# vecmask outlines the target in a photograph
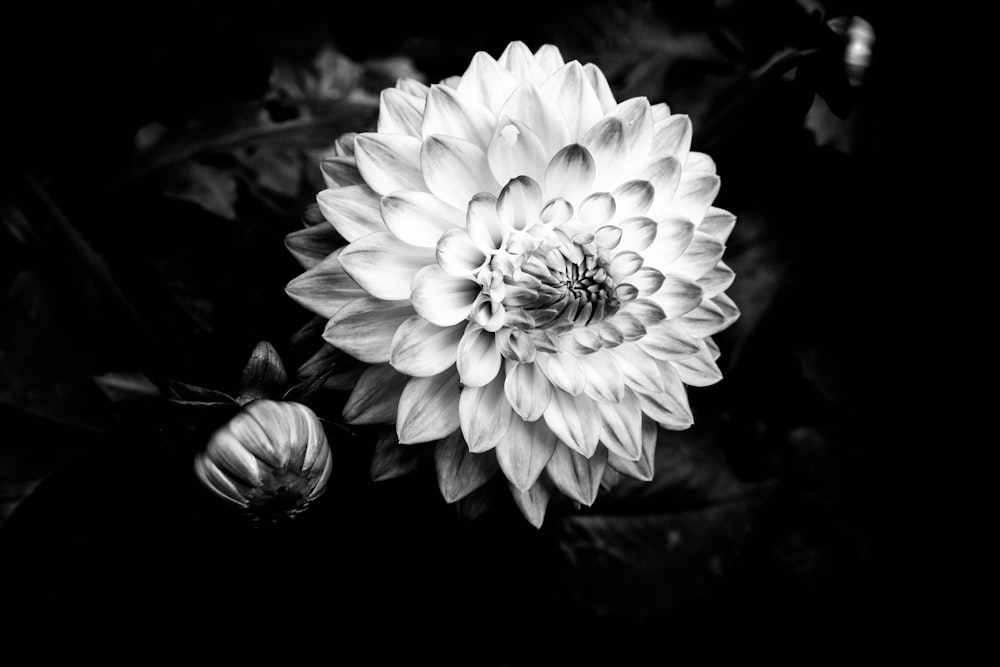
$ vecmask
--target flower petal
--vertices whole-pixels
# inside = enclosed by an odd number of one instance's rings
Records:
[[[591,192],[596,173],[596,166],[593,158],[588,150],[580,144],[572,144],[561,149],[552,159],[549,163],[545,173],[545,196],[551,199],[559,197],[566,199],[569,203],[575,207]]]
[[[724,253],[726,247],[714,238],[708,235],[696,232],[691,242],[682,255],[670,264],[669,271],[674,274],[683,276],[691,280],[696,281],[716,266]]]
[[[435,376],[411,378],[403,390],[399,403],[396,422],[397,433],[401,443],[407,444],[427,442],[448,436],[460,427],[459,406],[461,386],[456,369],[452,368]]]
[[[455,228],[442,235],[437,242],[436,255],[439,266],[450,276],[473,278],[486,263],[488,259],[486,254],[471,238],[466,230],[462,228]]]
[[[419,270],[413,277],[410,298],[416,312],[430,322],[442,326],[449,326],[459,323],[467,317],[481,289],[479,284],[473,280],[447,275],[438,265],[430,265]]]
[[[390,348],[390,364],[399,371],[410,376],[424,377],[438,374],[447,369],[456,362],[456,352],[465,327],[461,325],[450,327],[440,327],[428,322],[418,315],[414,315],[405,320],[395,332]]]
[[[541,95],[536,87],[526,80],[510,96],[501,109],[499,116],[519,121],[531,129],[541,142],[547,155],[552,155],[570,142],[569,133],[564,119],[557,106]]]
[[[453,503],[465,497],[482,486],[492,478],[498,469],[497,457],[491,453],[480,454],[470,452],[460,430],[456,431],[436,444],[434,452],[435,466],[440,491],[447,503]]]
[[[651,112],[655,126],[665,120],[671,115],[669,106],[665,103],[658,103],[651,106]]]
[[[485,330],[478,324],[470,322],[466,327],[456,351],[458,369],[462,382],[467,387],[477,387],[486,385],[496,377],[501,364],[501,356],[495,340],[495,334]]]
[[[387,428],[377,440],[369,470],[371,481],[384,481],[408,475],[414,472],[422,465],[428,454],[427,449],[400,446],[394,428]],[[391,411],[394,419],[395,411],[395,405]]]
[[[596,450],[592,457],[586,457],[562,444],[556,448],[546,468],[547,473],[557,488],[572,499],[588,507],[595,501],[600,488],[600,484],[608,458],[608,450],[602,447]]]
[[[538,223],[542,200],[541,190],[536,182],[527,176],[520,176],[507,183],[500,192],[497,203],[497,212],[501,224],[515,231],[522,231]]]
[[[681,180],[673,199],[670,204],[670,212],[690,220],[697,225],[702,221],[718,193],[720,186],[720,180],[718,176],[710,174],[682,174]]]
[[[420,138],[421,118],[420,110],[413,105],[407,98],[407,94],[396,88],[388,88],[381,91],[377,127],[378,133],[397,134],[403,134]]]
[[[464,386],[459,401],[460,423],[462,432],[471,451],[476,452],[484,452],[494,447],[506,433],[513,419],[517,419],[505,395],[505,376],[500,372],[490,383],[481,387]]]
[[[690,149],[693,132],[691,122],[688,116],[683,114],[675,114],[654,124],[654,136],[652,150],[652,154],[676,157],[681,164],[685,163]]]
[[[340,259],[344,269],[360,286],[373,296],[381,299],[394,300],[404,299],[410,296],[411,282],[419,270],[435,262],[434,250],[417,247],[400,240],[387,230],[370,234],[351,243],[341,252]]]
[[[521,491],[511,484],[509,486],[513,499],[518,508],[531,525],[538,529],[542,526],[548,502],[551,495],[550,482],[543,477],[527,491]]]
[[[727,327],[726,317],[721,308],[708,298],[703,298],[702,302],[694,309],[676,321],[694,338],[703,338],[714,334]]]
[[[364,184],[364,180],[361,175],[355,157],[328,157],[321,162],[321,173],[327,188],[336,188]]]
[[[511,179],[522,175],[527,176],[539,183],[543,181],[549,154],[533,130],[520,121],[502,117],[497,125],[488,145],[487,152],[488,162],[494,176],[499,183],[505,183]]]
[[[682,359],[672,361],[671,363],[682,381],[686,384],[699,387],[708,386],[719,382],[722,378],[722,373],[717,364],[714,356],[704,340],[699,340],[700,348],[696,354]]]
[[[671,263],[683,254],[690,244],[695,234],[694,225],[688,221],[681,218],[668,217],[663,219],[657,224],[655,238],[648,248],[641,253],[647,263],[663,272],[670,270]]]
[[[614,279],[615,283],[619,283],[639,270],[643,264],[643,258],[640,254],[633,251],[625,250],[615,254],[607,268],[608,274]]]
[[[610,115],[620,118],[624,126],[626,138],[631,149],[634,158],[642,158],[649,154],[652,144],[654,135],[651,108],[647,98],[643,97],[633,97],[617,105],[610,111]]]
[[[355,143],[356,158],[359,170],[368,186],[382,196],[399,190],[416,191],[426,191],[426,187],[420,167],[421,140],[407,135],[364,133],[357,136]]]
[[[579,358],[584,370],[586,378],[585,391],[586,395],[596,400],[611,403],[619,403],[625,395],[625,388],[623,375],[613,355],[608,351],[603,349]]]
[[[583,394],[574,396],[557,388],[553,388],[553,395],[543,415],[546,423],[561,441],[586,456],[592,456],[596,450],[600,434],[600,418],[594,400]]]
[[[657,359],[648,354],[638,343],[628,343],[615,348],[612,353],[622,373],[625,384],[629,388],[642,393],[659,393],[665,391],[662,375],[657,365]]]
[[[381,214],[385,227],[399,239],[414,246],[430,248],[434,248],[443,233],[451,229],[466,227],[464,212],[446,204],[433,195],[425,192],[410,192],[400,191],[381,198],[380,206]]]
[[[553,387],[539,368],[533,363],[526,363],[508,362],[507,369],[507,375],[504,386],[507,399],[515,411],[524,421],[533,422],[540,418],[551,401]]]
[[[697,280],[698,285],[703,289],[704,296],[709,298],[714,297],[722,293],[731,286],[735,278],[735,272],[727,265],[723,261],[719,261],[717,265],[704,275]]]
[[[314,267],[343,244],[343,239],[333,226],[325,223],[311,226],[286,235],[285,240],[286,248],[304,268],[308,269]]]
[[[584,76],[596,93],[602,110],[605,114],[615,108],[617,104],[606,78],[602,71],[597,66],[592,63],[588,63],[583,66]]]
[[[666,391],[658,394],[637,394],[644,413],[654,420],[662,427],[669,430],[683,430],[689,428],[693,423],[693,418],[684,385],[677,370],[671,362],[658,365],[664,380]]]
[[[662,273],[656,269],[644,266],[628,277],[628,282],[637,288],[640,296],[648,296],[658,291],[661,287],[664,281],[664,277]]]
[[[386,231],[379,210],[379,197],[367,184],[322,190],[317,196],[317,203],[323,215],[344,239],[351,242],[374,232]]]
[[[596,168],[595,188],[599,190],[612,190],[627,178],[623,178],[626,166],[631,159],[631,149],[629,145],[623,121],[619,117],[609,116],[597,122],[586,134],[582,142],[594,158]]]
[[[388,364],[380,364],[368,367],[359,378],[343,410],[342,417],[347,424],[391,424],[395,421],[400,395],[410,378],[398,372]]]
[[[667,321],[647,329],[647,334],[638,343],[639,347],[646,353],[655,359],[664,360],[680,359],[697,353],[699,346],[697,340],[692,336],[676,321]]]
[[[539,65],[534,55],[522,41],[511,41],[498,59],[498,64],[519,79],[523,81],[527,81],[537,85],[541,83],[547,76]]]
[[[697,231],[711,236],[721,243],[726,243],[735,225],[736,218],[732,213],[716,207],[710,207],[704,218],[698,226]]]
[[[700,303],[703,295],[701,288],[694,282],[684,277],[671,274],[666,274],[660,291],[648,298],[660,306],[668,319],[673,319],[679,317],[692,310]]]
[[[509,481],[520,491],[527,491],[533,486],[551,458],[557,445],[556,437],[542,420],[527,422],[515,417],[506,433],[496,445],[496,457],[503,472]]]
[[[691,173],[702,172],[712,174],[717,174],[717,166],[714,160],[708,154],[692,151],[688,155],[684,165],[684,170]]]
[[[641,172],[641,177],[649,181],[654,189],[654,198],[648,210],[648,215],[659,221],[671,211],[671,205],[676,193],[682,177],[682,170],[677,159],[673,157],[663,157],[647,165]]]
[[[614,217],[616,210],[616,202],[609,192],[598,192],[587,196],[580,204],[578,212],[579,219],[587,228],[591,230],[610,221]]]
[[[554,354],[538,353],[536,357],[536,363],[551,383],[556,387],[574,396],[583,393],[586,383],[586,374],[583,366],[577,358],[570,354]]]
[[[545,77],[550,76],[565,64],[564,60],[559,49],[555,46],[551,44],[544,44],[535,51],[535,58]]]
[[[616,203],[616,210],[615,219],[621,221],[644,215],[650,208],[655,196],[655,187],[647,180],[630,180],[618,186],[612,193]]]
[[[514,90],[521,83],[518,79],[503,68],[487,53],[480,51],[475,54],[469,66],[462,76],[456,92],[481,104],[495,114]]]
[[[603,109],[593,86],[588,82],[580,62],[572,61],[567,63],[553,74],[543,83],[541,93],[558,107],[566,122],[569,141],[579,141],[603,115]]]
[[[421,136],[425,138],[436,134],[466,140],[482,148],[486,147],[492,135],[496,119],[492,112],[481,104],[446,86],[436,84],[431,86],[427,99],[421,129]]]
[[[415,313],[408,300],[386,301],[369,296],[365,296],[349,302],[337,311],[329,320],[323,334],[324,340],[359,360],[371,363],[383,363],[389,361],[391,344],[395,332],[404,321]]]
[[[479,193],[470,200],[467,213],[467,230],[473,241],[483,250],[488,252],[497,250],[505,245],[510,233],[511,229],[501,223],[497,214],[497,198],[489,193]]]
[[[623,250],[630,250],[643,253],[653,243],[658,233],[658,223],[650,218],[646,217],[634,217],[621,222],[622,236],[618,249]],[[659,257],[651,258],[656,266],[662,265]],[[684,250],[682,249],[677,256]]]
[[[641,432],[642,418],[641,406],[637,397],[632,391],[626,390],[623,399],[617,404],[598,402],[597,407],[601,417],[601,434],[600,441],[610,452],[629,460],[637,460],[642,454],[642,436]]]
[[[497,192],[500,187],[490,170],[486,155],[482,148],[466,140],[440,135],[432,135],[424,140],[420,156],[424,179],[430,191],[443,201],[461,210],[465,210],[472,197],[481,192]]]
[[[341,250],[337,250],[317,265],[290,281],[284,290],[295,301],[305,308],[325,318],[330,318],[345,305],[349,302],[366,295],[365,291],[345,272],[340,262]]]
[[[659,433],[657,425],[652,419],[644,415],[641,423],[642,449],[641,456],[636,461],[630,461],[609,452],[608,464],[611,468],[624,475],[643,481],[652,481],[654,474],[654,460],[655,450]]]

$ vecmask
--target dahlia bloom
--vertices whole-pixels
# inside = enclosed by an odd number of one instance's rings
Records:
[[[692,130],[689,118],[640,97],[618,103],[597,66],[564,61],[557,47],[546,45],[533,54],[522,42],[512,42],[498,59],[478,52],[464,74],[429,87],[405,78],[381,94],[377,132],[346,136],[322,167],[329,187],[318,195],[319,210],[348,245],[329,249],[331,229],[323,224],[291,234],[286,244],[309,270],[289,283],[286,291],[297,303],[328,319],[324,340],[368,365],[344,408],[345,421],[361,424],[394,423],[399,447],[436,442],[435,461],[442,493],[450,503],[473,491],[501,470],[520,509],[532,524],[540,525],[553,488],[586,506],[594,502],[603,478],[606,485],[621,474],[648,481],[659,427],[678,431],[693,424],[684,384],[702,386],[721,380],[712,335],[729,326],[740,313],[726,293],[735,273],[721,259],[735,216],[711,205],[721,184],[711,157],[690,150]]]

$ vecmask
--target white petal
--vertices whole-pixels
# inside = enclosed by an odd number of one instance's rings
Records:
[[[717,167],[715,162],[711,157],[704,153],[696,152],[693,151],[688,154],[686,162],[684,164],[684,170],[688,172],[702,172],[712,174],[717,174]]]
[[[434,135],[448,136],[472,142],[482,148],[486,147],[492,135],[496,119],[491,111],[481,104],[460,94],[449,87],[436,84],[431,87],[426,103],[420,135],[425,138]]]
[[[496,445],[496,456],[501,469],[509,481],[520,491],[526,491],[534,485],[550,460],[557,445],[557,438],[542,421],[526,422],[516,417],[512,420],[506,433]]]
[[[525,176],[520,176],[507,183],[500,192],[497,203],[497,212],[501,224],[515,231],[523,231],[537,223],[541,209],[542,199],[541,189],[535,181]]]
[[[634,97],[617,105],[610,113],[622,120],[625,131],[625,135],[632,150],[633,159],[638,159],[648,155],[653,141],[653,122],[650,104],[645,97]]]
[[[336,252],[309,270],[290,281],[285,289],[287,294],[298,303],[309,310],[325,318],[330,318],[347,303],[367,295],[344,270],[339,260],[340,250]]]
[[[433,135],[425,139],[421,152],[421,161],[423,176],[430,191],[451,206],[464,210],[473,196],[481,192],[497,192],[500,188],[490,170],[485,153],[482,148],[468,141],[440,135]]]
[[[521,491],[512,485],[509,486],[515,504],[532,526],[538,529],[542,526],[548,502],[551,495],[550,484],[547,480],[541,479],[526,492]]]
[[[561,149],[550,161],[545,174],[545,196],[551,198],[562,197],[575,207],[579,205],[583,198],[592,192],[592,187],[596,173],[596,168],[594,160],[589,151],[580,144],[572,144]]]
[[[651,111],[654,123],[654,127],[658,124],[667,119],[670,115],[670,107],[665,103],[658,103],[651,106]]]
[[[584,356],[579,359],[584,369],[586,379],[585,390],[586,395],[598,401],[613,403],[618,403],[623,399],[625,392],[624,377],[612,353],[606,350],[600,350],[592,354]]]
[[[476,323],[469,322],[457,348],[457,360],[458,370],[463,384],[467,387],[477,387],[486,385],[494,379],[499,371],[501,364],[501,356],[496,344],[495,334],[485,330]]]
[[[638,252],[645,251],[654,241],[658,233],[658,223],[650,218],[646,217],[636,217],[625,220],[619,225],[622,230],[622,237],[618,250],[630,250]],[[662,261],[653,253],[649,258],[654,266],[659,266]],[[684,250],[680,249],[677,256]]]
[[[610,452],[629,460],[637,460],[642,454],[642,436],[641,432],[642,418],[641,406],[637,397],[632,391],[626,390],[623,399],[617,404],[598,402],[597,407],[601,416],[601,425],[602,431],[600,441]]]
[[[504,390],[505,376],[501,372],[487,385],[480,387],[467,386],[462,389],[459,403],[460,415],[460,426],[471,451],[476,452],[484,452],[494,447],[506,433],[512,420],[516,418],[510,405],[506,399]]]
[[[587,196],[580,204],[578,211],[578,216],[581,222],[589,229],[593,229],[608,222],[614,217],[616,210],[616,201],[608,192],[598,192]]]
[[[517,78],[505,70],[488,54],[482,51],[476,53],[457,87],[457,92],[478,102],[494,113],[498,112],[501,107],[508,97],[520,83]]]
[[[425,98],[429,92],[429,87],[424,83],[410,77],[404,77],[397,80],[395,87],[402,92],[421,100]]]
[[[364,133],[358,135],[355,143],[356,157],[359,169],[366,183],[379,194],[384,195],[400,190],[417,191],[427,191],[420,168],[420,157],[421,143],[420,139],[406,135]]]
[[[648,296],[658,291],[661,287],[664,281],[664,277],[661,272],[653,268],[644,266],[628,277],[628,282],[637,288],[640,296]]]
[[[434,248],[438,240],[445,231],[456,228],[465,228],[465,217],[464,212],[446,204],[433,195],[425,192],[407,192],[401,191],[381,198],[381,215],[387,229],[402,241],[420,247]]]
[[[657,394],[637,394],[644,413],[654,420],[661,426],[669,430],[683,430],[690,427],[693,423],[693,419],[684,385],[672,362],[667,362],[659,365],[667,391]]]
[[[463,498],[482,486],[492,478],[498,468],[496,456],[489,454],[471,453],[459,430],[438,442],[434,450],[435,466],[440,490],[447,503],[453,503]]]
[[[614,255],[607,267],[608,274],[618,283],[637,272],[643,266],[643,257],[638,253],[629,250],[621,251]]]
[[[711,351],[703,340],[699,340],[700,348],[697,354],[671,362],[683,382],[689,385],[702,387],[718,383],[722,378],[722,374]]]
[[[396,425],[400,443],[406,444],[426,442],[446,437],[460,427],[459,402],[461,386],[456,369],[452,368],[435,376],[412,378],[405,387],[400,398]]]
[[[676,321],[666,321],[647,329],[646,335],[638,341],[639,347],[645,352],[655,359],[664,360],[680,359],[697,353],[699,346],[697,340],[691,335]]]
[[[681,180],[676,192],[670,204],[670,212],[690,220],[697,225],[702,221],[718,193],[720,186],[720,180],[718,176],[709,174],[682,174]]]
[[[386,227],[382,220],[379,210],[379,196],[365,184],[339,188],[323,190],[317,196],[317,203],[323,215],[344,239],[351,242],[374,232],[385,231]]]
[[[692,137],[692,126],[689,117],[683,114],[676,114],[654,124],[654,136],[652,153],[658,155],[675,156],[682,165],[686,160],[690,149]]]
[[[586,383],[586,375],[583,366],[575,356],[566,353],[560,354],[554,354],[538,353],[535,362],[554,386],[574,396],[583,393]]]
[[[575,396],[554,387],[552,398],[544,414],[545,422],[561,441],[586,456],[592,456],[597,448],[600,434],[600,418],[594,400],[583,394]]]
[[[548,78],[542,86],[541,92],[560,109],[565,120],[569,134],[569,141],[580,141],[587,132],[603,115],[603,109],[594,88],[587,80],[582,67],[578,61],[572,61],[563,66]]]
[[[584,456],[563,445],[558,445],[546,468],[547,473],[557,488],[572,499],[586,506],[593,505],[600,488],[600,484],[608,458],[608,450],[600,447],[591,457]]]
[[[546,77],[550,76],[565,64],[561,53],[557,47],[551,44],[543,44],[534,54],[537,63]]]
[[[505,384],[505,392],[507,399],[518,415],[525,421],[534,422],[540,418],[551,401],[553,388],[544,374],[534,363],[525,363],[509,362]]]
[[[353,300],[346,304],[333,315],[328,322],[323,335],[324,340],[360,360],[370,363],[383,363],[389,361],[391,344],[394,335],[398,327],[408,318],[414,314],[414,309],[408,301],[386,301],[367,296]]]
[[[364,184],[364,180],[361,175],[355,157],[328,157],[321,162],[321,173],[327,188],[336,188]]]
[[[624,381],[627,387],[641,393],[659,393],[665,390],[661,374],[657,364],[657,359],[652,357],[637,343],[626,343],[616,348],[611,352],[614,356],[622,373]]]
[[[671,205],[682,177],[682,170],[676,158],[672,157],[663,157],[647,165],[641,173],[641,177],[649,181],[654,189],[654,198],[648,211],[649,216],[659,220],[672,211]]]
[[[378,133],[399,134],[404,134],[415,137],[420,137],[421,118],[420,111],[411,104],[405,93],[395,88],[389,88],[382,91],[380,95],[380,104],[377,127]]]
[[[630,461],[609,452],[608,463],[610,467],[624,475],[643,481],[652,481],[654,474],[654,458],[656,445],[659,433],[656,422],[643,415],[641,428],[642,440],[642,453],[638,460]]]
[[[401,241],[388,231],[370,234],[353,242],[342,251],[340,259],[345,271],[363,288],[374,297],[389,300],[397,300],[409,297],[411,281],[420,269],[434,263],[435,259],[434,250],[417,247]]]
[[[413,278],[410,298],[417,313],[429,321],[440,326],[449,326],[459,323],[467,317],[480,291],[479,283],[471,280],[447,275],[437,264],[425,267],[416,273]]]
[[[697,231],[711,236],[721,243],[726,243],[735,225],[736,218],[732,213],[716,207],[710,207],[704,218],[698,226]]]
[[[703,338],[714,334],[727,327],[726,317],[721,308],[708,298],[703,298],[702,302],[694,309],[676,321],[694,338]]]
[[[703,295],[701,288],[694,282],[684,277],[671,274],[665,274],[663,284],[659,292],[648,298],[660,306],[668,319],[673,319],[679,317],[692,310],[700,303]]]
[[[331,224],[325,222],[287,234],[285,238],[285,244],[286,248],[304,268],[309,269],[315,266],[343,245],[343,239]]]
[[[615,108],[617,104],[606,78],[602,71],[593,63],[589,63],[583,66],[583,70],[585,77],[596,93],[602,109],[605,114]]]
[[[565,121],[557,106],[550,102],[541,95],[534,85],[526,81],[519,86],[509,97],[498,115],[519,121],[529,127],[539,139],[544,147],[547,155],[552,155],[570,142],[569,135]]]
[[[527,81],[537,85],[547,76],[540,67],[535,57],[524,43],[520,41],[512,41],[505,49],[498,60],[498,64],[522,81]]]
[[[726,327],[730,326],[734,321],[740,317],[740,310],[733,300],[727,294],[719,294],[712,297],[712,300],[720,309],[726,317]]]
[[[597,122],[586,134],[582,143],[587,147],[594,159],[597,170],[595,181],[595,188],[601,190],[612,190],[624,181],[625,168],[630,162],[632,152],[628,142],[624,125],[621,119],[613,116],[608,116]]]
[[[725,246],[714,238],[705,234],[696,232],[691,242],[682,255],[671,263],[668,270],[674,274],[683,276],[691,280],[696,281],[717,265],[725,251]]]
[[[649,181],[643,180],[632,180],[621,184],[612,193],[616,203],[616,220],[622,221],[644,215],[650,208],[655,198],[655,189]]]
[[[535,132],[518,120],[512,120],[502,116],[488,145],[487,154],[488,162],[494,176],[499,183],[505,183],[511,179],[522,175],[527,176],[540,183],[543,181],[548,159],[548,153]]]
[[[400,396],[410,377],[397,372],[387,364],[379,364],[367,368],[357,381],[349,398],[343,409],[343,419],[347,424],[392,424],[395,420]]]
[[[450,327],[440,327],[430,323],[415,314],[403,322],[395,332],[390,348],[390,364],[400,372],[412,376],[424,377],[439,374],[456,363],[457,349],[465,327],[461,325]]]
[[[662,308],[653,300],[649,298],[637,298],[624,306],[621,310],[638,318],[641,324],[646,327],[651,327],[665,320],[666,316]]]
[[[436,249],[436,257],[439,265],[447,273],[452,276],[473,278],[486,263],[488,258],[480,247],[473,242],[468,232],[460,227],[449,231],[442,235],[438,241]]]
[[[690,244],[695,234],[694,225],[688,221],[681,218],[669,217],[663,219],[657,224],[655,238],[650,246],[641,253],[646,263],[662,272],[670,271],[670,264],[683,254]]]
[[[505,245],[510,233],[510,228],[500,222],[496,209],[497,199],[494,195],[487,193],[479,193],[469,202],[467,214],[467,231],[474,242],[483,250],[488,252],[497,250]]]
[[[731,286],[735,278],[735,272],[727,265],[722,261],[718,261],[720,262],[707,273],[697,280],[698,285],[703,289],[704,296],[709,298],[714,297],[722,293]]]

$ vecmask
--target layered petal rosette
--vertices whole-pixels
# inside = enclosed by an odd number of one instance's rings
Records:
[[[292,299],[328,320],[323,337],[329,344],[370,365],[359,377],[344,411],[345,420],[358,424],[394,423],[399,447],[433,443],[441,489],[448,502],[460,499],[501,471],[525,517],[538,526],[553,488],[586,506],[594,502],[605,475],[650,479],[658,429],[686,429],[693,421],[684,385],[703,386],[719,381],[718,348],[710,337],[736,320],[739,309],[725,293],[735,274],[721,259],[735,216],[711,205],[721,184],[711,157],[690,150],[692,130],[688,117],[638,97],[617,103],[602,72],[592,64],[565,63],[558,49],[548,44],[533,54],[522,42],[512,42],[498,60],[480,51],[463,75],[429,87],[409,79],[382,93],[377,132],[346,136],[322,166],[329,188],[317,196],[327,222],[290,235],[286,244],[308,270],[286,287]],[[333,248],[339,234],[348,245]]]

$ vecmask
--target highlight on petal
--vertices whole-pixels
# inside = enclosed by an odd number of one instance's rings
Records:
[[[544,413],[545,422],[561,441],[583,455],[589,457],[593,455],[598,445],[600,433],[600,417],[594,400],[583,394],[574,396],[558,388],[553,388],[552,397]]]
[[[557,47],[551,44],[544,44],[535,51],[535,58],[545,77],[550,76],[562,67],[565,63],[560,51]]]
[[[538,85],[547,77],[529,48],[522,41],[514,41],[509,43],[498,60],[498,64],[519,79]]]
[[[506,433],[496,445],[496,456],[500,467],[507,479],[520,491],[527,491],[535,484],[551,458],[558,444],[556,437],[548,428],[543,421],[526,422],[514,416]]]
[[[449,326],[459,323],[467,317],[481,288],[477,282],[468,279],[447,275],[438,265],[430,265],[419,270],[413,277],[410,299],[416,312],[430,322],[439,326]]]
[[[441,493],[447,503],[453,503],[465,497],[488,482],[498,470],[497,457],[490,453],[480,454],[470,452],[460,430],[456,431],[436,444],[434,451],[435,468]]]
[[[493,448],[507,432],[512,420],[517,418],[505,396],[505,375],[501,371],[491,382],[481,387],[464,386],[459,401],[460,427],[471,452],[483,452]]]
[[[547,473],[557,488],[572,499],[588,507],[595,501],[600,488],[600,484],[608,459],[608,450],[602,447],[596,450],[593,456],[587,457],[561,444],[556,449],[546,468]]]
[[[357,185],[363,185],[364,181],[361,175],[355,157],[327,157],[321,163],[321,173],[327,188],[336,188]]]
[[[557,106],[541,95],[536,87],[526,80],[508,98],[501,109],[499,115],[521,122],[533,131],[544,147],[547,155],[552,155],[570,142],[569,133],[564,119]]]
[[[489,193],[479,193],[469,201],[467,213],[467,231],[474,242],[483,250],[487,252],[498,250],[506,243],[511,231],[509,227],[501,223],[497,213],[497,197]]]
[[[717,174],[717,166],[715,162],[711,157],[704,153],[691,151],[688,155],[686,162],[684,164],[684,170],[691,173],[704,172],[704,173]]]
[[[575,207],[589,194],[596,175],[596,166],[590,151],[580,144],[572,144],[560,150],[550,161],[545,174],[545,196],[550,198],[562,197]]]
[[[621,119],[625,130],[625,135],[633,154],[634,158],[641,158],[648,154],[652,146],[654,131],[650,104],[645,97],[634,97],[615,106],[610,113]]]
[[[614,198],[608,192],[598,192],[587,196],[580,204],[578,213],[580,221],[588,228],[593,229],[608,222],[614,217],[616,210],[616,203]]]
[[[456,369],[452,368],[435,376],[411,378],[401,395],[398,407],[396,425],[400,443],[407,444],[427,442],[446,437],[460,427],[459,408],[461,385]]]
[[[436,256],[439,266],[449,275],[460,277],[474,277],[487,262],[488,256],[478,245],[474,243],[467,231],[461,228],[455,228],[442,235],[438,241],[436,249]]]
[[[481,192],[497,192],[500,187],[490,170],[486,155],[482,148],[466,140],[440,135],[432,135],[424,140],[420,155],[423,177],[430,191],[446,203],[463,211],[472,197]]]
[[[604,74],[597,66],[592,63],[588,63],[583,66],[583,72],[587,80],[596,93],[603,112],[607,113],[616,107],[617,103]]]
[[[363,288],[374,297],[389,300],[397,300],[409,297],[411,282],[419,270],[435,263],[435,255],[432,249],[418,247],[401,241],[388,231],[370,234],[351,243],[340,253],[340,260],[345,271]]]
[[[642,413],[639,399],[632,391],[626,390],[622,400],[616,404],[598,402],[597,407],[601,416],[601,434],[600,441],[609,451],[627,460],[636,460],[642,455]]]
[[[481,51],[476,53],[457,87],[457,92],[461,95],[468,97],[484,106],[492,112],[496,114],[509,96],[520,83],[518,79],[503,68],[487,53]]]
[[[525,176],[520,176],[507,183],[500,192],[497,203],[497,213],[501,223],[515,231],[522,231],[534,225],[538,220],[538,215],[541,209],[542,199],[541,189],[535,181]]]
[[[379,211],[379,196],[365,184],[321,191],[317,196],[317,203],[323,215],[344,239],[351,242],[374,232],[385,231],[385,226]]]
[[[528,491],[521,491],[514,486],[510,485],[511,494],[517,507],[532,526],[539,529],[543,523],[547,506],[551,495],[550,482],[542,476]]]
[[[465,215],[462,211],[446,204],[433,195],[425,192],[410,192],[400,191],[381,198],[380,206],[381,216],[387,229],[400,240],[419,247],[434,248],[442,234],[450,229],[465,228]]]
[[[465,97],[449,87],[436,84],[430,87],[419,135],[425,138],[436,134],[466,140],[483,148],[487,146],[492,135],[496,119],[493,113],[483,105],[469,98]]]
[[[622,372],[612,353],[606,350],[600,350],[592,354],[580,357],[579,360],[584,369],[586,379],[585,390],[586,395],[597,401],[617,404],[622,401],[626,391]]]
[[[323,334],[324,340],[359,360],[371,363],[383,363],[389,361],[392,340],[398,327],[408,318],[414,314],[414,310],[410,303],[404,300],[387,301],[368,296],[364,296],[348,303],[338,310],[329,320]]]
[[[500,352],[497,346],[494,333],[487,331],[474,322],[469,322],[457,347],[457,366],[463,384],[467,387],[477,387],[486,385],[494,379],[499,371],[502,359]]]
[[[548,78],[542,86],[541,93],[559,108],[565,120],[570,141],[580,141],[588,131],[603,115],[603,109],[594,88],[587,80],[581,65],[577,60],[567,63]]]
[[[309,270],[290,281],[284,290],[295,301],[307,309],[326,318],[330,318],[345,305],[349,302],[366,295],[365,291],[345,272],[340,262],[341,250],[338,250]]]
[[[357,136],[355,143],[356,158],[359,170],[368,186],[382,196],[399,190],[416,191],[427,191],[420,167],[421,140],[415,137],[399,134],[362,133]]]
[[[634,461],[628,460],[609,452],[608,461],[609,467],[622,474],[641,481],[652,481],[654,473],[654,460],[655,450],[659,433],[656,422],[643,414],[641,428],[642,450],[640,457]]]
[[[343,409],[342,417],[347,424],[367,425],[374,424],[391,424],[395,421],[400,395],[410,378],[398,372],[388,364],[378,364],[367,368],[362,374],[355,385],[348,400]]]
[[[501,117],[489,142],[487,150],[487,157],[490,168],[498,183],[504,183],[519,176],[526,176],[540,183],[543,182],[549,154],[539,138],[533,130],[518,120]]]
[[[507,399],[515,411],[524,421],[533,422],[539,419],[547,408],[552,397],[553,387],[537,365],[533,363],[526,363],[508,362],[507,375],[504,386]]]
[[[421,111],[407,99],[408,95],[397,88],[389,88],[381,91],[377,129],[379,133],[404,134],[415,137],[420,137],[421,119]]]
[[[652,104],[651,108],[651,112],[653,119],[654,127],[667,119],[671,115],[669,106],[665,103],[661,103]]]
[[[394,334],[390,347],[390,364],[399,371],[411,376],[426,377],[443,372],[456,362],[456,352],[465,328],[462,324],[449,327],[440,327],[429,322],[417,315],[405,319]]]
[[[586,373],[583,366],[576,356],[569,354],[556,354],[538,353],[535,362],[553,385],[563,391],[575,396],[583,393],[586,386]]]

